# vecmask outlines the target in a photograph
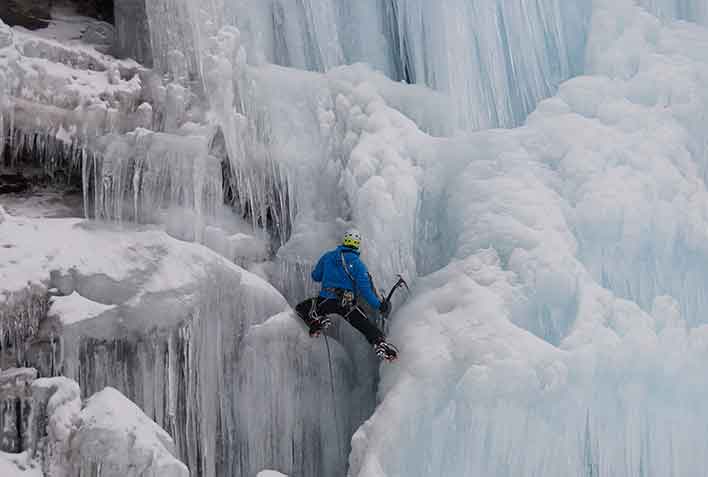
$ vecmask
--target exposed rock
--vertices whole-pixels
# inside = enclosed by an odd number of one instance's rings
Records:
[[[98,19],[107,22],[113,23],[114,19],[114,0],[73,0],[73,2],[76,6],[76,10],[83,15]]]
[[[106,22],[93,22],[88,24],[84,32],[81,37],[82,41],[95,45],[104,45],[109,47],[113,45],[115,41],[115,28],[110,24]]]
[[[13,193],[23,192],[29,189],[31,184],[28,179],[21,174],[0,174],[0,194]]]
[[[150,31],[147,19],[145,0],[116,0],[115,5],[115,37],[114,48],[116,56],[132,58],[148,67],[153,66],[152,53],[150,39]]]
[[[70,473],[70,439],[77,429],[81,407],[81,398],[80,389],[77,383],[70,379],[62,377],[38,379],[32,383],[32,411],[30,421],[29,445],[31,456],[41,461],[44,474],[59,477],[69,477]]]
[[[0,17],[6,23],[11,26],[21,26],[31,30],[45,28],[48,24],[47,20],[50,18],[51,6],[51,0],[3,0],[0,4]]]
[[[0,372],[0,451],[7,452],[22,452],[29,420],[31,392],[30,385],[37,376],[37,371],[31,368],[11,368]]]

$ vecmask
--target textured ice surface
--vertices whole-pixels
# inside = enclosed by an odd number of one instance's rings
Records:
[[[264,60],[301,69],[324,71],[346,63],[365,62],[394,79],[427,86],[450,94],[459,108],[460,124],[475,127],[511,126],[520,122],[540,98],[548,96],[560,81],[581,70],[585,37],[591,2],[586,0],[567,2],[548,1],[530,2],[445,0],[441,2],[429,2],[425,0],[398,0],[387,2],[364,0],[353,3],[345,0],[320,0],[304,2],[244,0],[227,0],[225,5],[233,21],[243,31],[250,58],[257,63]]]
[[[174,236],[203,242],[233,259],[244,253],[259,261],[274,246],[272,261],[254,266],[294,299],[308,292],[307,266],[352,223],[366,235],[364,257],[379,281],[386,283],[398,272],[420,277],[407,304],[394,316],[391,338],[402,350],[401,362],[385,368],[377,413],[355,434],[351,476],[482,475],[599,476],[704,475],[708,466],[702,447],[707,416],[703,404],[708,384],[700,365],[706,358],[705,286],[707,211],[706,180],[707,39],[703,1],[398,1],[224,2],[235,28],[222,25],[221,3],[161,0],[148,4],[157,64],[172,84],[153,88],[164,100],[142,127],[157,125],[164,133],[119,130],[101,146],[102,158],[84,170],[90,205],[108,219],[163,221]],[[171,433],[190,468],[201,475],[251,475],[268,466],[299,475],[326,475],[341,468],[342,439],[370,408],[369,351],[341,329],[340,344],[330,341],[335,380],[328,375],[322,341],[310,342],[284,311],[284,298],[247,273],[202,276],[201,288],[179,279],[186,263],[200,262],[201,254],[154,231],[109,232],[99,241],[79,233],[74,244],[102,251],[98,259],[39,240],[37,257],[8,252],[20,264],[16,288],[58,269],[68,294],[86,281],[72,275],[71,266],[133,285],[133,265],[141,278],[126,294],[128,311],[85,321],[68,361],[70,370],[90,392],[110,384],[124,391]],[[41,88],[56,88],[57,100],[72,104],[105,92],[110,100],[95,113],[111,127],[112,107],[135,103],[129,78],[81,73],[78,78],[97,82],[83,97],[65,68],[47,68],[45,58],[27,59],[36,44],[20,38],[24,55],[0,53],[39,72],[16,70],[33,85],[25,101],[51,101]],[[214,165],[228,158],[229,200],[253,228],[230,230],[210,222],[221,178]],[[76,137],[71,128],[94,117],[40,109],[50,131],[61,138]],[[535,108],[522,127],[447,138],[459,125],[482,127],[519,124]],[[14,244],[24,239],[20,226],[50,234],[37,222],[3,219]],[[199,77],[210,110],[202,115],[187,84]],[[14,100],[15,122],[28,125],[37,108]],[[98,290],[78,292],[97,303],[117,304],[98,292],[114,283],[97,280]],[[358,59],[394,78],[418,83],[415,87],[390,81],[362,65],[338,67]],[[152,302],[152,294],[176,289],[179,297]],[[56,222],[51,230],[65,232],[79,223]],[[146,331],[154,323],[181,323],[173,328]],[[43,42],[38,52],[66,53]],[[560,81],[582,72],[550,98]],[[126,91],[125,103],[109,104]],[[314,71],[272,66],[268,61]],[[158,271],[144,269],[157,260]]]
[[[267,465],[315,473],[342,465],[349,447],[345,438],[373,408],[371,384],[352,364],[352,358],[334,341],[330,342],[337,395],[320,392],[331,385],[324,342],[310,340],[291,311],[261,328],[249,328],[286,309],[285,300],[271,286],[202,247],[174,240],[161,231],[99,225],[78,219],[28,219],[4,216],[2,235],[8,253],[3,282],[8,297],[14,289],[32,282],[57,288],[57,292],[68,296],[55,298],[65,320],[61,348],[65,374],[76,378],[88,395],[110,385],[120,389],[174,436],[181,457],[200,475],[251,475]],[[299,450],[291,448],[292,439],[308,436]],[[298,390],[285,406],[283,389]],[[283,439],[271,441],[275,428]],[[210,457],[224,455],[223,461]]]
[[[708,26],[708,4],[702,0],[639,0],[639,4],[645,7],[650,11],[663,18],[668,18],[677,19],[700,23]]]
[[[707,30],[689,23],[665,23],[629,2],[597,1],[594,6],[585,75],[562,84],[558,95],[541,103],[522,128],[509,131],[490,131],[440,142],[425,162],[427,202],[421,207],[443,212],[433,224],[445,246],[438,248],[441,269],[417,281],[413,297],[394,317],[391,338],[401,347],[401,364],[384,368],[377,413],[354,435],[350,476],[433,475],[701,475],[708,469],[708,462],[701,450],[707,414],[702,403],[708,384],[698,364],[706,359],[705,295],[706,221],[705,153],[708,98],[702,84],[708,79]]]

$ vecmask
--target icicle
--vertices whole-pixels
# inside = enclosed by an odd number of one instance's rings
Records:
[[[14,355],[16,365],[23,365],[25,361],[25,353],[27,349],[29,339],[36,336],[39,330],[40,322],[46,318],[49,308],[49,297],[44,287],[37,285],[33,285],[22,290],[2,296],[4,301],[0,301],[0,351],[9,349]]]

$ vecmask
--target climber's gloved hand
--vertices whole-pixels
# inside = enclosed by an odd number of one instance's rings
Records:
[[[379,309],[380,313],[384,316],[388,316],[391,310],[391,306],[389,302],[385,300],[383,301],[382,301],[379,307]]]

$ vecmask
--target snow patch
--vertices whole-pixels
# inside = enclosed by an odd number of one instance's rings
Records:
[[[115,305],[105,305],[88,299],[80,295],[78,292],[74,291],[70,296],[58,296],[53,298],[49,313],[58,316],[64,325],[70,325],[85,320],[93,318],[107,311],[115,308]]]
[[[270,470],[264,470],[260,472],[259,472],[256,477],[288,477],[286,475],[276,471]]]
[[[18,454],[12,454],[0,452],[0,474],[4,477],[44,477],[39,464],[29,459],[26,453]]]

